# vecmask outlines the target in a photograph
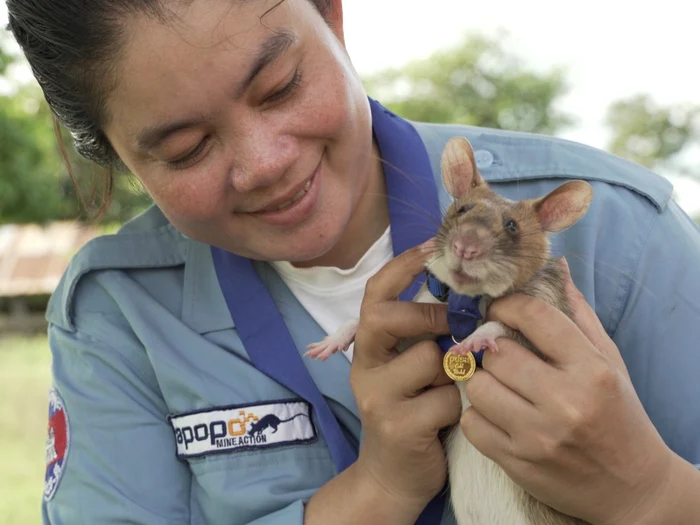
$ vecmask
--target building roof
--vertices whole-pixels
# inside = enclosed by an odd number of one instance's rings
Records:
[[[70,222],[54,222],[45,225],[29,224],[14,224],[0,225],[0,297],[7,297],[52,294],[74,253],[85,243],[100,233],[96,227]]]

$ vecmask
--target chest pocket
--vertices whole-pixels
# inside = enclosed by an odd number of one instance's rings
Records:
[[[192,497],[198,501],[208,523],[247,523],[287,507],[299,500],[306,500],[335,474],[332,459],[324,442],[319,436],[310,405],[297,397],[269,402],[213,408],[171,416],[169,420],[175,433],[179,460],[188,462],[192,475]]]

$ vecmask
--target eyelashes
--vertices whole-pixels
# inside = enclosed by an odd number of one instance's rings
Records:
[[[270,104],[271,103],[275,103],[283,100],[290,95],[300,86],[302,77],[301,72],[297,69],[294,74],[291,80],[282,88],[276,92],[265,98],[264,103]]]
[[[167,161],[167,165],[170,169],[177,170],[183,170],[197,163],[211,141],[211,136],[205,136],[195,148],[182,157],[172,161]],[[281,102],[285,100],[293,94],[301,84],[302,80],[302,74],[300,70],[296,69],[292,79],[280,89],[267,97],[263,100],[263,104],[273,104]]]
[[[199,159],[210,140],[210,136],[206,136],[195,148],[195,149],[179,159],[167,162],[168,167],[172,169],[179,170],[185,169],[195,164]]]

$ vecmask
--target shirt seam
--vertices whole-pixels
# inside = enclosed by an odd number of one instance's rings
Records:
[[[640,263],[650,241],[652,234],[656,228],[664,212],[662,213],[656,213],[652,214],[650,224],[644,240],[629,275],[621,287],[619,298],[614,307],[613,312],[618,311],[611,325],[610,338],[614,339],[627,305],[631,293],[633,280],[636,278]]]
[[[132,359],[125,354],[106,342],[100,337],[91,332],[77,328],[73,333],[77,337],[81,336],[90,339],[122,357],[131,367],[135,375],[146,385],[153,385],[155,388],[158,395],[163,401],[167,405],[162,391],[156,380],[155,384],[149,379],[142,375],[140,367],[136,365]],[[106,318],[109,316],[103,313],[93,312],[94,317]]]

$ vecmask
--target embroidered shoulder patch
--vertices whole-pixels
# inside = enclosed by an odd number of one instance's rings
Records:
[[[65,464],[70,442],[70,434],[69,423],[64,403],[57,390],[53,387],[49,392],[49,409],[48,434],[46,442],[46,465],[44,495],[44,499],[48,501],[55,495],[58,485],[65,470]]]
[[[286,445],[308,443],[317,439],[317,433],[311,417],[310,404],[304,401],[294,400],[284,400],[263,404],[226,406],[167,416],[174,430],[177,450],[176,454],[179,459],[193,458],[211,454],[275,447]]]

